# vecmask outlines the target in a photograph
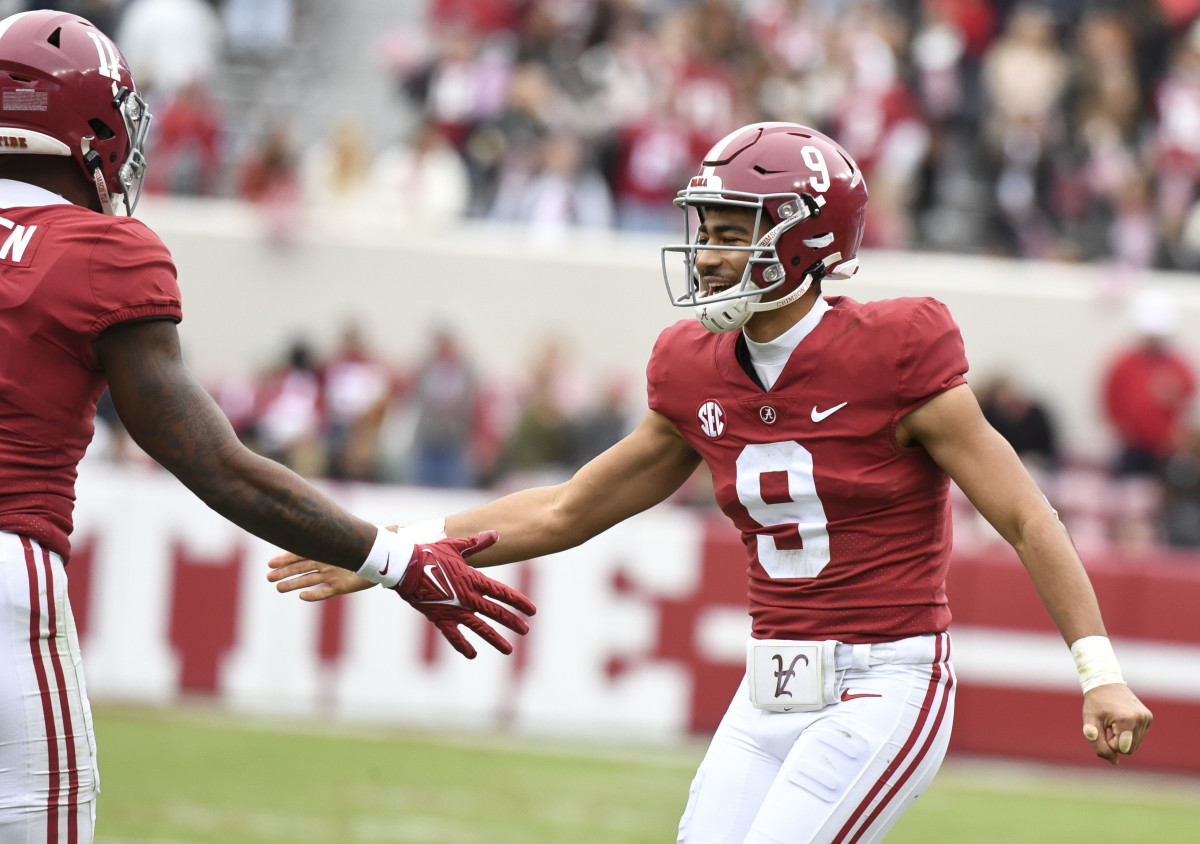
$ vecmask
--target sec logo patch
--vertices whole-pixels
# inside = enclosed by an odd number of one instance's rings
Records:
[[[715,400],[708,400],[701,405],[697,412],[697,416],[702,433],[712,439],[719,439],[725,431],[726,425],[726,414],[719,402]]]

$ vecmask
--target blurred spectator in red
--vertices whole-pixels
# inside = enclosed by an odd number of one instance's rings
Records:
[[[430,0],[427,9],[427,20],[435,32],[450,28],[465,28],[481,35],[491,35],[513,30],[519,21],[524,0]]]
[[[614,185],[617,225],[625,230],[654,231],[675,230],[681,226],[682,214],[671,204],[676,194],[687,182],[695,167],[694,140],[681,121],[669,115],[651,114],[645,120],[626,126],[618,135]]]
[[[165,108],[154,114],[155,139],[152,153],[155,166],[148,168],[145,189],[152,193],[169,193],[179,195],[213,195],[219,192],[221,175],[223,119],[217,107],[212,101],[204,84],[194,80],[168,98]]]
[[[372,202],[379,214],[379,222],[393,227],[412,226],[444,227],[466,214],[470,197],[470,177],[461,155],[448,143],[440,129],[431,121],[425,120],[418,126],[412,142],[391,145],[380,152],[372,167]]]
[[[360,324],[352,320],[343,330],[339,346],[323,368],[324,402],[328,451],[328,474],[333,478],[357,480],[376,480],[380,431],[392,391],[392,377],[386,364],[367,347]]]
[[[288,243],[294,238],[299,227],[302,209],[297,160],[292,129],[288,126],[280,124],[270,129],[260,145],[243,165],[238,193],[241,197],[254,203],[263,209],[269,237],[276,243]]]
[[[458,488],[474,485],[475,473],[470,447],[476,408],[478,386],[474,370],[449,328],[439,327],[433,333],[431,351],[417,370],[408,401],[415,418],[411,452],[411,480],[416,486]]]
[[[1157,5],[1171,26],[1177,28],[1184,28],[1194,22],[1200,14],[1200,0],[1155,0]]]
[[[324,405],[321,379],[312,348],[306,339],[293,341],[282,364],[263,378],[257,391],[255,442],[262,453],[307,477],[323,476],[327,469],[327,457],[323,437]]]
[[[1119,352],[1105,369],[1103,376],[1103,395],[1105,411],[1118,439],[1119,451],[1115,472],[1119,475],[1161,475],[1165,461],[1182,447],[1190,422],[1189,416],[1196,391],[1196,373],[1192,363],[1172,345],[1171,338],[1178,325],[1178,305],[1166,294],[1147,290],[1135,295],[1130,306],[1130,317],[1138,336],[1131,346]]]
[[[709,140],[703,151],[742,121],[738,110],[737,83],[734,68],[728,61],[737,51],[739,28],[731,7],[722,0],[706,0],[695,6],[682,6],[667,14],[657,29],[657,41],[665,75],[654,82],[671,96],[670,110],[685,120],[690,133]]]

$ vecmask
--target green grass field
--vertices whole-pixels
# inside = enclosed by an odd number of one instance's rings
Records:
[[[102,782],[96,844],[350,844],[355,841],[424,844],[642,844],[672,842],[691,776],[704,748],[699,744],[666,749],[557,744],[511,736],[452,736],[405,731],[329,730],[304,724],[266,724],[195,709],[139,710],[100,707],[95,714]],[[1103,768],[1077,775],[1019,766],[951,761],[944,766],[933,786],[889,836],[888,844],[1108,844],[1182,844],[1200,841],[1200,781],[1122,775]]]

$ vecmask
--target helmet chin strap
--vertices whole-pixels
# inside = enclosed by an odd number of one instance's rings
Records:
[[[90,142],[94,137],[85,135],[81,142],[84,163],[90,169],[95,187],[103,213],[107,216],[113,216],[114,212],[110,194],[107,188],[99,153],[91,149]]]
[[[791,304],[800,299],[809,289],[814,279],[813,275],[808,273],[798,287],[786,296],[779,299],[765,302],[756,302],[749,304],[749,310],[753,312],[761,312],[779,309]]]
[[[100,169],[93,170],[93,179],[102,209],[104,214],[108,216],[114,216],[113,206],[103,173]]]

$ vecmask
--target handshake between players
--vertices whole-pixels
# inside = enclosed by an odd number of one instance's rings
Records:
[[[430,542],[410,541],[414,537],[428,533],[426,526],[396,530],[382,529],[369,557],[357,573],[283,552],[268,562],[272,569],[268,577],[282,593],[304,588],[301,599],[314,602],[338,595],[367,588],[378,583],[392,589],[436,626],[452,647],[470,660],[478,653],[459,628],[463,625],[503,654],[510,654],[514,648],[488,620],[523,636],[529,631],[528,623],[508,607],[531,617],[537,611],[533,603],[521,592],[484,575],[464,561],[468,557],[493,545],[499,536],[495,531],[484,531],[468,538],[446,538],[439,522],[434,534],[443,537]],[[401,559],[408,555],[404,568],[392,567],[392,558]]]

